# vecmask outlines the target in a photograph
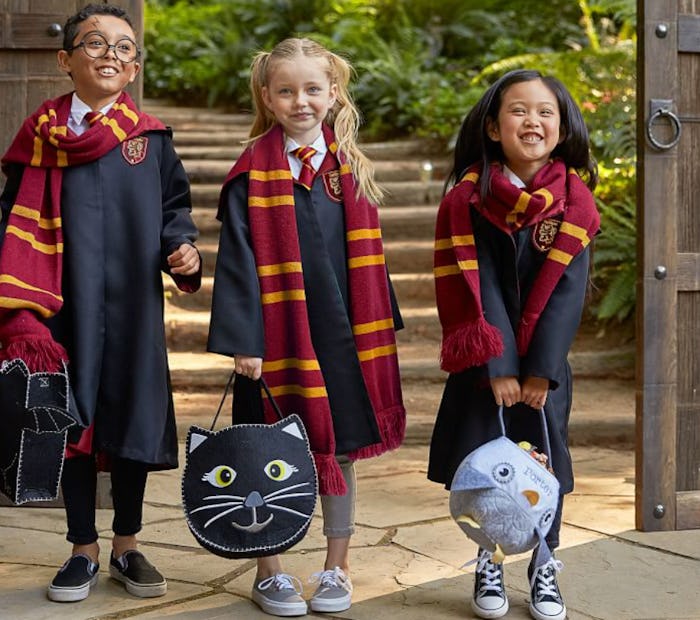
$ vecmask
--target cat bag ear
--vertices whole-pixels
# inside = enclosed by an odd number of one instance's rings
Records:
[[[196,427],[191,427],[187,437],[186,446],[186,454],[190,454],[203,443],[207,440],[210,435],[204,429],[200,429]]]
[[[308,437],[303,423],[300,417],[296,414],[291,414],[275,423],[274,426],[283,432],[303,441],[308,443]]]
[[[281,429],[282,431],[291,435],[303,441],[305,438],[302,431],[299,426],[296,422],[291,422],[293,423],[288,424]]]

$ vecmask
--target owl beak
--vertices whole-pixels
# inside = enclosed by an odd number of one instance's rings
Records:
[[[501,548],[500,545],[497,544],[494,552],[492,557],[492,561],[497,564],[498,564],[502,563],[505,557],[505,554]]]
[[[528,502],[531,506],[536,506],[539,501],[540,494],[535,491],[531,490],[526,490],[522,492],[522,493]]]
[[[469,515],[464,515],[464,514],[459,516],[454,520],[458,523],[464,523],[475,529],[481,529],[481,526]],[[498,563],[502,563],[505,557],[505,554],[499,544],[497,544],[492,558],[493,562]]]
[[[475,529],[481,529],[481,527],[471,516],[462,514],[455,519],[457,523],[464,523]]]

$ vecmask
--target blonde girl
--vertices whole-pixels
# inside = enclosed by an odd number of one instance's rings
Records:
[[[345,60],[310,39],[284,40],[271,51],[257,54],[252,62],[250,83],[255,107],[255,118],[246,149],[229,174],[222,189],[218,218],[223,221],[216,270],[208,350],[233,357],[237,374],[233,410],[233,423],[276,419],[273,411],[262,401],[257,380],[263,375],[283,413],[298,413],[304,421],[317,467],[327,549],[324,567],[311,578],[318,585],[308,605],[315,612],[340,612],[350,607],[352,586],[349,575],[349,546],[354,527],[355,485],[354,460],[375,456],[400,445],[405,426],[394,331],[402,325],[386,269],[376,204],[383,195],[374,178],[372,165],[357,146],[359,115],[347,88],[353,70]],[[279,556],[260,557],[251,598],[268,614],[282,616],[304,615],[308,609],[298,578],[284,573]]]

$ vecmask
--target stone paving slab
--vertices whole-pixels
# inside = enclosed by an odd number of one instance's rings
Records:
[[[165,598],[141,600],[131,596],[105,572],[109,546],[111,511],[98,510],[103,566],[99,585],[87,600],[76,604],[53,604],[45,598],[45,588],[69,549],[63,535],[63,510],[42,508],[0,508],[0,619],[164,618],[178,620],[267,619],[249,600],[255,569],[255,560],[228,560],[212,555],[198,546],[182,519],[179,492],[179,470],[151,474],[146,496],[142,549],[169,579],[169,591]],[[700,620],[700,530],[685,532],[643,533],[634,531],[634,455],[630,449],[576,447],[572,449],[577,488],[565,501],[562,546],[556,555],[565,565],[559,580],[569,607],[569,620]],[[469,605],[473,568],[462,566],[476,556],[476,546],[464,536],[448,515],[446,490],[424,478],[428,448],[425,444],[409,444],[390,454],[358,463],[357,535],[352,539],[351,568],[355,591],[352,609],[327,617],[354,620],[402,619],[409,620],[446,620],[472,617]],[[285,569],[303,580],[307,597],[314,587],[306,582],[312,573],[321,568],[325,552],[321,518],[316,518],[306,539],[284,556]],[[506,579],[511,605],[507,619],[529,619],[526,573],[529,553],[506,558]]]

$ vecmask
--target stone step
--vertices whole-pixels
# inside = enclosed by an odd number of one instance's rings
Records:
[[[434,153],[427,149],[427,143],[423,140],[417,140],[408,139],[385,142],[368,142],[359,144],[363,151],[372,161],[416,159],[427,162],[444,161],[446,157],[445,153]],[[228,143],[221,145],[214,145],[208,140],[201,144],[184,144],[178,146],[179,135],[175,126],[174,142],[179,156],[184,160],[202,159],[207,160],[226,160],[232,163],[243,152],[243,146],[239,143]]]
[[[427,175],[422,161],[416,160],[380,160],[375,163],[375,177],[378,183],[382,184],[387,182],[423,181]],[[233,162],[226,160],[204,159],[183,159],[183,165],[192,184],[222,184],[232,167]],[[447,172],[447,163],[443,161],[430,163],[431,168],[427,172],[429,179],[440,182]]]
[[[165,123],[173,126],[176,131],[194,128],[201,131],[212,126],[225,125],[230,126],[235,125],[247,128],[251,126],[253,121],[253,115],[246,113],[234,113],[218,108],[188,107],[149,99],[145,99],[142,106],[144,111],[157,117]]]
[[[166,337],[169,351],[178,352],[202,352],[206,350],[210,318],[209,304],[205,308],[194,310],[186,310],[167,302],[165,312]],[[405,327],[397,333],[402,346],[408,347],[425,346],[431,343],[436,343],[440,341],[441,331],[435,307],[431,306],[422,307],[402,307],[401,312]]]
[[[233,359],[226,356],[210,353],[176,352],[170,351],[169,356],[170,370],[173,390],[178,391],[182,390],[204,392],[214,390],[222,390],[233,368]],[[439,369],[437,358],[438,345],[434,346],[428,353],[425,358],[412,359],[403,353],[399,344],[399,360],[400,370],[403,382],[414,380],[434,382],[442,382],[445,378],[445,373]]]
[[[437,205],[413,205],[411,206],[394,206],[380,207],[380,217],[383,237],[384,241],[415,240],[428,240],[433,238],[437,211]],[[196,206],[191,213],[200,233],[200,238],[219,237],[220,223],[216,218],[216,209],[208,207],[202,207]]]
[[[401,307],[416,307],[434,303],[434,287],[432,273],[398,273],[391,276],[393,286],[399,303]],[[164,275],[163,279],[166,298],[170,304],[178,308],[186,310],[204,310],[210,308],[213,283],[213,276],[203,276],[200,290],[194,294],[186,294],[178,289],[170,277]]]
[[[201,392],[221,391],[233,367],[233,360],[225,356],[209,353],[180,352],[170,351],[169,359],[173,389],[177,391]],[[575,346],[568,357],[574,376],[578,379],[598,379],[602,380],[619,379],[631,380],[634,376],[634,345],[629,345],[615,351],[577,351]],[[416,382],[443,383],[447,375],[438,367],[439,341],[425,343],[421,346],[402,343],[400,333],[397,345],[402,383],[406,385]]]
[[[385,257],[390,274],[414,272],[421,272],[430,273],[432,269],[433,255],[433,241],[416,240],[384,241]],[[203,266],[203,275],[208,276],[213,275],[218,247],[218,235],[213,235],[201,236],[196,244],[202,258]]]
[[[426,182],[416,181],[395,181],[383,182],[382,186],[385,191],[384,207],[424,204],[431,204],[437,206],[440,200],[443,185],[441,181],[431,181]],[[202,183],[191,186],[192,204],[197,207],[213,208],[217,206],[221,190],[221,183]]]
[[[214,146],[218,147],[231,145],[239,147],[243,141],[247,139],[248,135],[248,130],[242,127],[233,129],[224,125],[217,126],[208,131],[194,130],[196,129],[183,130],[183,125],[179,124],[173,129],[173,142],[177,151],[186,146]]]

